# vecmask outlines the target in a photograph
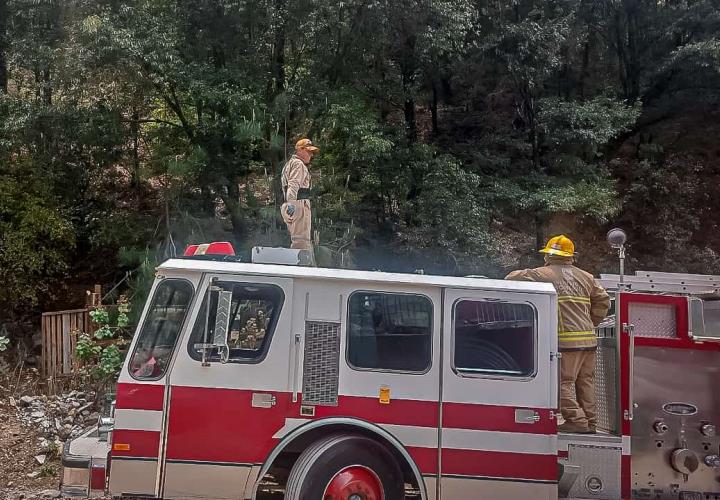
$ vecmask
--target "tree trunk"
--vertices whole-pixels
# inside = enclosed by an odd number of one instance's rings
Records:
[[[140,145],[139,132],[139,115],[136,107],[133,111],[131,121],[131,133],[133,145],[132,159],[131,186],[132,189],[138,189],[140,185],[140,172],[139,149]]]
[[[221,197],[229,214],[231,223],[233,229],[233,233],[238,241],[242,241],[246,231],[244,218],[241,213],[242,206],[241,206],[239,198],[240,194],[239,188],[236,180],[232,180],[230,184],[226,186],[227,194],[223,194]]]
[[[545,244],[544,229],[544,218],[542,214],[538,211],[535,215],[535,228],[536,250],[540,251],[539,250],[543,248]]]
[[[528,141],[531,146],[531,150],[532,162],[534,171],[539,172],[541,169],[539,136],[536,115],[534,105],[534,96],[529,84],[526,81],[522,86],[520,93],[521,97],[520,109],[522,110],[522,117],[528,130]]]
[[[287,21],[288,17],[287,10],[287,0],[274,0],[275,31],[270,64],[271,73],[270,80],[267,84],[267,103],[271,109],[275,100],[286,88],[286,77],[285,56]],[[278,153],[272,146],[272,137],[275,130],[275,125],[272,115],[268,115],[264,127],[264,135],[267,145],[265,156],[270,163],[272,179],[272,189],[276,205],[284,203],[284,195],[281,187],[279,166],[280,160]],[[240,220],[233,220],[233,225],[245,223]],[[287,142],[287,126],[284,130],[285,139]],[[285,119],[287,124],[287,113]],[[238,230],[243,231],[242,227]]]
[[[439,132],[438,123],[438,94],[437,83],[434,77],[432,80],[432,100],[431,104],[432,126],[432,135],[437,136]]]
[[[629,82],[629,100],[634,101],[640,95],[639,68],[639,63],[637,42],[638,30],[638,6],[634,0],[630,0],[630,8],[627,14],[627,25],[628,47],[629,56],[626,60],[627,68],[626,72]]]
[[[530,138],[532,149],[532,161],[534,170],[537,172],[541,170],[540,154],[539,141],[539,136],[536,123],[533,119],[530,129]]]
[[[415,112],[415,103],[414,99],[408,97],[405,101],[404,106],[404,113],[407,135],[408,139],[412,142],[415,142],[417,138],[417,128]]]
[[[48,39],[48,48],[53,49],[57,47],[60,38],[59,29],[62,5],[61,2],[52,1],[48,6],[47,19],[45,25],[46,35]],[[42,99],[45,105],[49,106],[52,105],[53,90],[52,79],[51,60],[45,60],[41,72]]]
[[[52,103],[52,94],[51,73],[49,67],[43,70],[42,75],[42,88],[43,102],[49,107]]]
[[[581,72],[578,84],[578,94],[581,99],[585,99],[585,83],[590,75],[589,67],[590,63],[590,57],[595,40],[595,30],[590,26],[587,36],[587,40],[584,46],[583,53]]]
[[[8,86],[7,83],[8,78],[7,67],[7,58],[6,53],[8,44],[7,41],[7,0],[0,0],[0,92],[7,93]]]
[[[620,9],[618,8],[615,13],[615,40],[618,69],[618,76],[623,89],[624,95],[627,99],[629,92],[626,72],[627,64],[627,58],[625,48],[624,34],[622,16]]]
[[[278,25],[275,32],[272,59],[272,72],[273,78],[271,94],[273,98],[284,91],[285,87],[285,53],[287,17],[286,0],[275,0],[275,15],[278,20]]]
[[[269,149],[269,162],[271,166],[272,186],[272,190],[274,197],[276,206],[279,208],[285,200],[284,197],[284,193],[282,187],[281,176],[282,168],[281,164],[284,159],[279,158],[277,150],[273,149]]]
[[[415,108],[415,101],[412,95],[414,68],[407,64],[402,70],[402,85],[405,96],[404,107],[404,115],[407,138],[410,142],[415,142],[417,138],[417,128]]]

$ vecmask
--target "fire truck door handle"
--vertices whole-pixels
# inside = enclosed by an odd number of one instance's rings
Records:
[[[515,423],[530,424],[536,423],[540,420],[540,416],[538,412],[534,410],[528,409],[515,409]]]
[[[628,408],[624,413],[624,420],[632,421],[634,417],[634,407],[635,407],[633,386],[634,374],[634,361],[635,339],[635,328],[634,324],[623,323],[622,328],[624,333],[627,333],[629,342],[628,351]]]
[[[267,393],[253,393],[252,395],[251,406],[255,408],[271,408],[276,405],[277,401],[275,395]]]
[[[561,366],[562,352],[558,352],[554,353],[550,352],[550,360],[556,362],[557,366],[556,370],[557,390],[556,400],[558,412],[561,407],[560,380],[561,382]]]
[[[298,332],[294,336],[294,365],[293,369],[292,392],[292,402],[295,403],[298,401],[298,376],[300,360],[300,354],[301,336]]]

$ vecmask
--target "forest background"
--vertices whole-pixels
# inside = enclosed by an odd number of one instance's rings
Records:
[[[563,232],[577,241],[579,265],[593,272],[617,272],[616,258],[603,241],[608,228],[619,225],[629,233],[629,268],[720,274],[720,0],[0,0],[0,324],[36,320],[40,311],[74,307],[94,282],[131,296],[137,313],[156,264],[180,252],[189,243],[229,240],[246,256],[253,245],[288,246],[289,240],[278,210],[282,197],[278,175],[296,139],[309,136],[322,150],[313,163],[315,228],[319,234],[318,259],[325,265],[400,271],[502,277],[510,268],[539,264],[537,251],[548,236]]]

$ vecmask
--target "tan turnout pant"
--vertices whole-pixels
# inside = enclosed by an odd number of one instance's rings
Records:
[[[291,238],[291,248],[298,249],[312,250],[311,231],[311,209],[309,200],[297,200],[289,203],[291,203],[297,208],[292,222],[286,222],[287,227]]]
[[[561,359],[561,385],[560,389],[561,401],[561,412],[565,421],[574,426],[593,429],[596,427],[595,371],[596,363],[596,350],[563,351]]]

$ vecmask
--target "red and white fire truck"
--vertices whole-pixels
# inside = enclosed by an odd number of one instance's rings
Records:
[[[558,434],[558,398],[557,295],[550,284],[303,267],[303,251],[254,248],[252,263],[238,262],[227,243],[191,247],[186,258],[171,259],[160,266],[118,383],[113,414],[64,447],[63,492],[83,496],[107,489],[115,497],[183,499],[247,499],[334,500],[583,498],[604,499],[720,499],[720,440],[715,431],[720,419],[720,303],[714,300],[720,277],[639,272],[633,277],[602,276],[604,285],[615,294],[614,314],[600,326],[597,370],[598,434]]]

